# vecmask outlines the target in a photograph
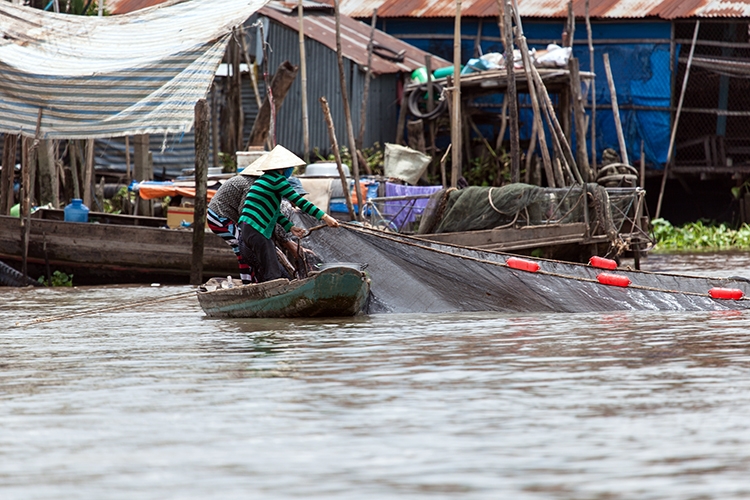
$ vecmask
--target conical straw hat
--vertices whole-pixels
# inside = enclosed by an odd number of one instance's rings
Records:
[[[304,159],[303,160],[287,149],[280,145],[276,145],[273,150],[251,164],[250,167],[254,167],[255,170],[263,172],[280,169],[305,165]]]
[[[258,167],[262,165],[266,156],[267,157],[270,153],[265,153],[256,159],[252,162],[246,167],[239,172],[240,175],[249,176],[259,176],[263,175],[263,171],[259,170]]]

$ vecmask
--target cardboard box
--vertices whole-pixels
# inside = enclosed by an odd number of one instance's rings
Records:
[[[192,224],[194,217],[194,207],[183,207],[169,206],[167,210],[167,225],[171,228],[176,228],[183,227],[183,221],[187,224]],[[205,228],[208,228],[207,223]]]

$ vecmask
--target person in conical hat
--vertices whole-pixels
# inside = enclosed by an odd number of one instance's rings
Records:
[[[254,168],[257,160],[243,169],[236,175],[223,182],[212,198],[207,209],[207,224],[210,230],[229,244],[238,260],[240,276],[243,284],[258,282],[253,267],[249,261],[241,255],[239,241],[239,227],[238,223],[241,209],[248,191],[256,179],[264,173]]]
[[[248,192],[239,218],[240,240],[240,252],[245,259],[253,263],[258,281],[262,282],[289,276],[278,262],[275,245],[271,239],[275,225],[279,224],[287,231],[298,237],[304,237],[305,230],[295,226],[280,212],[281,200],[285,198],[305,212],[332,227],[339,227],[338,222],[295,191],[288,180],[296,166],[304,166],[305,162],[283,146],[277,145],[273,150],[252,164],[256,170],[263,173],[253,184]]]

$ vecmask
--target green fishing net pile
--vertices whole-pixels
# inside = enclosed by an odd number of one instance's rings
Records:
[[[479,230],[491,229],[514,224],[533,225],[555,223],[578,222],[582,220],[585,204],[582,200],[583,187],[579,186],[567,188],[546,188],[520,183],[515,183],[499,187],[469,187],[460,190],[454,189],[441,190],[432,196],[420,222],[418,233],[422,234]],[[587,190],[597,190],[596,186],[588,185]]]

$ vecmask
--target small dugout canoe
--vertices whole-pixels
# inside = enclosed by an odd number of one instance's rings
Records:
[[[226,278],[213,278],[200,288],[197,294],[199,302],[207,316],[222,318],[274,318],[297,317],[330,317],[353,316],[362,312],[370,292],[370,280],[363,271],[347,266],[333,266],[310,274],[307,278],[296,280],[279,279],[257,284],[243,285],[234,279],[230,285]]]

